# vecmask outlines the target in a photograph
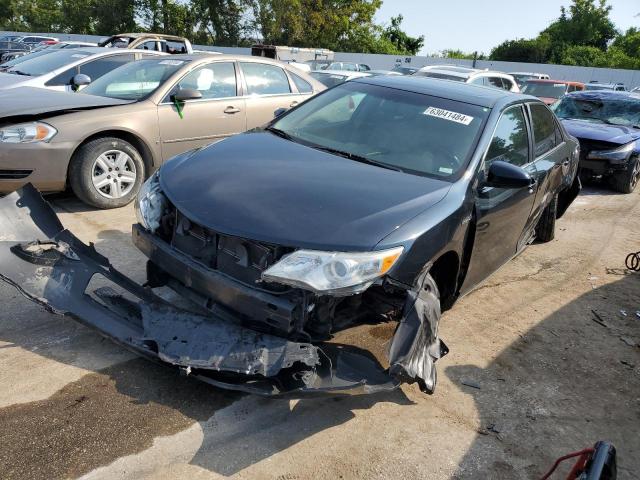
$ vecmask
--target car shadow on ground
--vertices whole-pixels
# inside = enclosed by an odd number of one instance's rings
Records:
[[[640,313],[640,275],[620,269],[619,280],[592,290],[564,306],[531,329],[503,351],[485,368],[468,365],[451,366],[444,371],[454,384],[473,383],[479,388],[461,387],[465,393],[473,396],[480,420],[478,435],[460,463],[455,478],[540,478],[559,456],[591,446],[598,440],[611,440],[618,450],[619,478],[636,478],[640,469],[640,438],[636,427],[640,422]]]
[[[39,478],[48,479],[77,477],[121,458],[141,452],[151,447],[157,437],[174,435],[199,423],[204,433],[202,444],[191,463],[225,475],[230,475],[279,452],[323,430],[345,423],[354,417],[354,411],[373,407],[378,402],[412,404],[400,390],[380,395],[300,399],[293,408],[288,400],[260,398],[216,388],[180,374],[177,369],[132,356],[122,348],[69,318],[49,314],[41,307],[23,298],[4,283],[1,290],[11,290],[16,309],[7,313],[0,332],[1,351],[16,347],[57,362],[86,369],[92,372],[68,383],[45,399],[0,407],[0,428],[5,433],[0,444],[0,469],[2,478]],[[102,230],[97,237],[96,249],[110,259],[114,265],[139,280],[144,271],[144,262],[131,264],[131,253],[122,253],[123,242],[129,242],[129,234],[116,230]],[[218,416],[240,399],[238,410]],[[255,416],[256,410],[246,405],[260,409],[261,415]]]

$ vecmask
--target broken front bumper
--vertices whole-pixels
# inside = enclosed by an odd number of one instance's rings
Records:
[[[91,244],[87,246],[63,227],[53,210],[33,186],[29,185],[0,199],[0,278],[15,287],[27,297],[54,313],[70,316],[139,354],[178,367],[185,373],[219,387],[263,395],[288,394],[298,396],[328,393],[360,394],[394,389],[400,384],[368,356],[342,345],[301,343],[243,328],[235,317],[222,311],[213,315],[201,315],[174,306],[117,271]],[[102,286],[93,291],[88,291],[91,282]]]

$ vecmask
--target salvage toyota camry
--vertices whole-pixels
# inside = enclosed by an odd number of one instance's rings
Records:
[[[146,287],[139,286],[113,268],[106,259],[65,230],[34,188],[28,186],[0,200],[0,221],[15,228],[4,234],[0,256],[2,278],[51,310],[72,315],[141,354],[178,366],[184,372],[218,386],[261,394],[367,393],[396,388],[402,382],[417,383],[423,392],[433,393],[436,383],[435,362],[448,352],[437,331],[441,312],[533,241],[551,241],[555,223],[578,193],[578,144],[539,99],[500,90],[439,80],[404,77],[381,77],[353,80],[329,90],[277,118],[267,126],[179,156],[162,166],[144,185],[135,204],[139,223],[133,226],[133,242],[148,258]],[[386,369],[361,350],[329,341],[334,333],[357,323],[394,320],[399,323],[389,346]],[[154,293],[154,288],[167,286],[189,301],[188,307],[179,307]],[[88,292],[89,281],[98,275],[113,285]]]

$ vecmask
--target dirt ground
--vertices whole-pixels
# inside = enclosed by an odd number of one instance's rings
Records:
[[[291,401],[266,399],[215,389],[138,358],[73,321],[47,313],[6,285],[0,285],[0,477],[4,479],[51,479],[80,477],[90,479],[214,479],[223,477],[290,480],[318,478],[351,479],[539,478],[558,456],[592,445],[598,439],[610,439],[618,449],[619,479],[640,478],[640,313],[640,273],[626,272],[623,263],[627,252],[640,250],[640,190],[629,196],[589,187],[581,195],[558,225],[556,239],[548,244],[534,244],[445,314],[440,333],[452,352],[439,362],[439,384],[435,396],[425,396],[413,385],[385,395]],[[98,212],[85,209],[77,200],[62,197],[53,201],[64,225],[85,241],[91,241],[120,269],[140,282],[144,279],[144,260],[131,244],[129,234],[134,217],[132,208]],[[393,325],[361,326],[341,334],[340,341],[351,341],[380,355],[393,331]]]

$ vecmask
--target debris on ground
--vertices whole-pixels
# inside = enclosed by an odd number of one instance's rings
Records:
[[[481,387],[478,383],[471,380],[463,380],[462,379],[461,384],[472,388],[478,389],[481,389]]]

